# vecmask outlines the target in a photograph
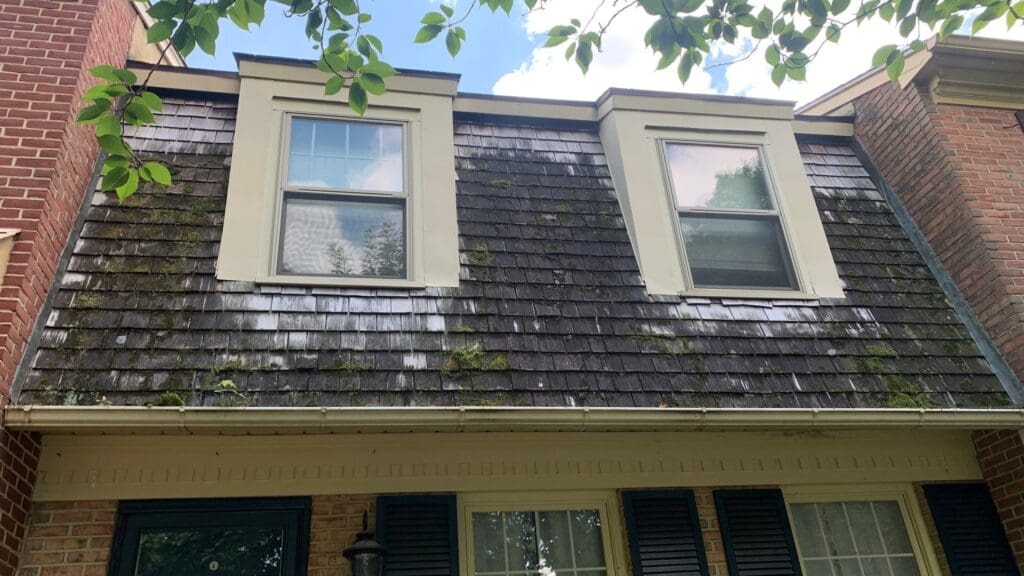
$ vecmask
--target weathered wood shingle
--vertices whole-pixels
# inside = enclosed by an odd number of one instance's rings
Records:
[[[1009,401],[920,257],[849,146],[805,143],[800,147],[848,298],[815,302],[650,297],[644,289],[596,132],[463,122],[456,125],[461,281],[459,289],[404,290],[280,287],[216,281],[214,273],[224,206],[233,122],[233,103],[169,98],[159,126],[142,131],[135,139],[137,149],[172,163],[176,184],[164,194],[146,190],[121,206],[109,195],[97,194],[65,275],[23,389],[22,403],[173,402],[176,395],[189,404],[312,405],[459,405],[790,407],[1001,406]],[[452,356],[471,355],[479,347],[472,369],[457,369]],[[235,383],[240,395],[212,391],[224,379]]]

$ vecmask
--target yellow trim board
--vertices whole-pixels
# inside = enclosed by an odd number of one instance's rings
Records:
[[[606,490],[684,486],[733,486],[978,480],[981,476],[969,431],[835,432],[723,432],[601,433],[555,432],[451,434],[286,435],[256,438],[248,436],[102,436],[44,435],[34,499],[42,501],[89,499],[263,496],[424,492],[470,492],[542,490]]]
[[[257,434],[317,434],[393,432],[584,431],[618,431],[643,432],[717,430],[840,430],[890,429],[969,430],[1024,429],[1024,409],[860,409],[632,408],[428,407],[376,408],[372,407],[248,408],[100,406],[29,406],[8,406],[4,424],[8,429],[53,433],[96,434],[190,434],[194,435]]]

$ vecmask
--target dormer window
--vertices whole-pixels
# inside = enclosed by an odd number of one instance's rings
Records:
[[[290,285],[404,289],[458,286],[460,271],[455,186],[453,103],[458,78],[450,75],[405,73],[388,79],[388,93],[378,96],[362,117],[354,113],[344,102],[345,93],[324,95],[325,75],[312,67],[267,62],[241,57],[237,121],[217,271],[218,280]]]
[[[796,289],[797,285],[779,211],[760,148],[676,142],[664,142],[664,152],[672,194],[675,201],[685,260],[692,285],[697,288]]]
[[[278,273],[284,275],[339,277],[406,278],[407,271],[406,222],[406,192],[404,160],[404,127],[399,125],[292,116],[282,188],[281,230],[277,262]]]

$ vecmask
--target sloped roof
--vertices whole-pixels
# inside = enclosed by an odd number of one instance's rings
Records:
[[[217,281],[214,275],[227,180],[235,104],[227,100],[167,97],[159,126],[140,130],[134,147],[173,164],[176,183],[168,193],[142,192],[122,206],[111,195],[96,193],[75,247],[21,388],[20,404],[167,403],[179,397],[191,405],[245,404],[267,406],[407,406],[414,405],[808,407],[1000,406],[1010,401],[849,145],[803,142],[801,152],[848,298],[816,302],[650,297],[645,291],[615,197],[596,129],[553,129],[456,118],[456,143],[462,278],[460,288],[407,290],[269,286]],[[212,391],[224,379],[236,384],[239,395]]]

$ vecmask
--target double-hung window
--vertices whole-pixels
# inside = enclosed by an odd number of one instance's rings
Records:
[[[407,218],[408,199],[404,125],[289,115],[286,151],[282,173],[282,202],[276,264],[279,275],[405,279],[408,275]]]
[[[778,204],[761,147],[677,142],[664,142],[664,151],[672,195],[676,207],[684,254],[691,285],[699,289],[733,288],[744,289],[799,290]]]
[[[848,501],[793,503],[790,507],[793,526],[806,576],[918,576],[920,571],[899,503],[893,500]]]

